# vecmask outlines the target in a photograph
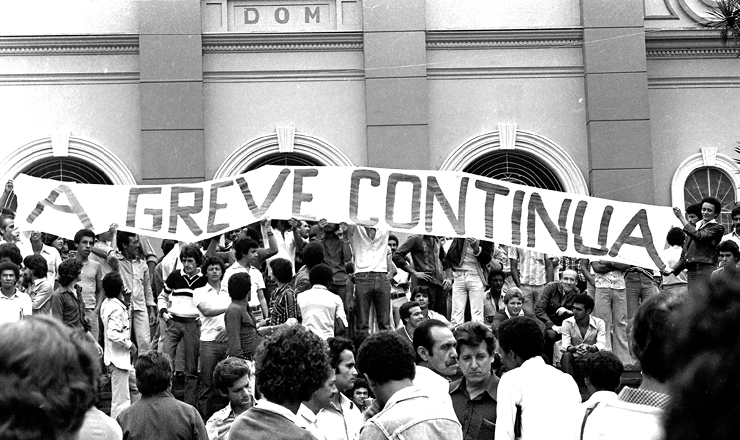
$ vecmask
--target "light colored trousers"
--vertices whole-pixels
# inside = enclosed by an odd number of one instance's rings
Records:
[[[464,323],[464,317],[465,307],[468,301],[470,301],[471,315],[471,320],[477,322],[484,322],[484,310],[485,292],[484,285],[477,271],[454,271],[454,280],[452,288],[452,302],[451,323],[456,326]]]
[[[110,373],[111,381],[111,418],[116,419],[119,414],[133,403],[139,400],[141,396],[137,388],[135,374],[134,370],[126,370],[115,367],[113,364],[109,364],[108,369]]]
[[[628,328],[626,289],[617,289],[596,287],[595,292],[595,309],[593,315],[605,321],[606,335],[606,350],[611,351],[620,359],[625,366],[635,363],[631,357],[629,349],[627,332]]]

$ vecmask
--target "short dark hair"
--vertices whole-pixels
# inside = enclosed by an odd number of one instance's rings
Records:
[[[124,248],[128,246],[131,238],[136,236],[136,234],[130,232],[124,231],[117,231],[116,238],[116,245],[119,251],[123,252]]]
[[[115,298],[119,296],[123,288],[123,280],[120,274],[116,272],[110,272],[104,276],[102,280],[102,285],[104,293],[107,298]]]
[[[731,218],[733,218],[738,215],[740,215],[740,205],[739,205],[732,209],[731,214]]]
[[[424,347],[431,354],[433,354],[434,339],[432,337],[432,329],[436,327],[444,328],[448,328],[446,324],[439,320],[433,319],[429,319],[424,321],[415,329],[413,339],[413,349],[416,356],[416,362],[419,363],[424,360],[418,355],[418,347]]]
[[[309,280],[312,285],[322,285],[327,287],[331,284],[333,277],[333,273],[331,268],[327,265],[322,263],[317,265],[310,269],[309,274]]]
[[[730,239],[731,240],[725,240],[718,244],[718,252],[731,252],[735,259],[740,259],[740,248],[736,242]]]
[[[338,368],[340,361],[341,354],[346,350],[354,353],[355,349],[353,342],[349,339],[342,337],[332,337],[327,340],[329,351],[329,355],[330,365],[336,373],[339,373]]]
[[[212,256],[205,259],[202,265],[202,272],[206,274],[208,267],[216,265],[220,267],[222,279],[226,269],[226,266],[221,258],[214,256]]]
[[[319,242],[309,242],[303,249],[303,262],[309,270],[318,264],[323,262],[325,257],[323,248],[323,244]]]
[[[23,257],[17,245],[13,243],[4,243],[0,245],[0,260],[7,258],[13,263],[19,266],[23,263]]]
[[[479,347],[481,343],[485,342],[487,351],[489,355],[493,355],[495,348],[495,338],[493,333],[489,327],[479,322],[471,321],[463,324],[457,327],[454,332],[454,336],[457,343],[456,349],[459,354],[463,345],[475,348]]]
[[[97,400],[100,369],[98,365],[100,361],[89,337],[83,332],[64,325],[61,320],[47,316],[33,316],[26,319],[0,325],[0,409],[0,437],[4,439],[60,439],[75,438],[87,411]]]
[[[525,360],[532,358],[541,354],[544,346],[544,337],[541,328],[534,319],[524,316],[518,316],[504,321],[500,326],[498,330],[499,344],[502,349],[507,352],[513,352]]]
[[[83,266],[82,262],[76,259],[71,258],[64,261],[59,265],[58,272],[59,284],[64,287],[68,286],[75,281],[80,274],[82,270]]]
[[[677,332],[678,326],[672,319],[678,312],[683,304],[682,299],[666,293],[660,293],[653,295],[641,304],[634,317],[631,339],[631,345],[632,351],[640,363],[643,372],[663,384],[668,379],[670,372],[670,366],[667,360],[668,356],[667,349],[669,343]]]
[[[621,376],[624,370],[623,364],[616,355],[609,351],[599,351],[588,356],[584,367],[584,375],[598,391],[616,391],[620,384]]]
[[[324,385],[330,375],[331,369],[329,363],[326,344],[319,336],[301,326],[294,326],[279,331],[269,337],[258,347],[255,358],[256,386],[259,390],[269,401],[277,404],[290,403],[296,404],[308,400],[314,392]]]
[[[227,287],[229,296],[234,300],[245,300],[251,292],[251,279],[249,274],[245,272],[239,272],[234,274],[229,278]]]
[[[235,252],[235,256],[237,260],[241,260],[251,249],[259,249],[259,245],[258,242],[250,238],[244,237],[239,237],[234,243],[233,248]]]
[[[383,331],[371,335],[362,343],[359,349],[356,363],[357,369],[371,380],[382,385],[390,381],[415,378],[415,355],[410,345],[397,334],[390,331]]]
[[[78,245],[81,241],[83,237],[88,237],[92,238],[94,243],[96,237],[94,232],[90,229],[82,229],[78,231],[77,232],[74,237],[74,243]]]
[[[434,297],[431,292],[431,289],[427,286],[418,286],[412,290],[411,296],[411,300],[414,301],[416,300],[416,295],[421,293],[426,295],[428,299],[427,302],[429,308],[432,308],[434,303]]]
[[[171,386],[173,370],[170,357],[166,354],[154,350],[150,350],[139,355],[135,363],[136,385],[143,396],[150,396],[165,391]]]
[[[489,272],[487,279],[487,280],[489,287],[492,283],[491,281],[494,276],[501,276],[505,281],[506,277],[505,274],[502,270],[498,269],[494,269]]]
[[[398,237],[393,234],[389,234],[388,241],[393,240],[398,244],[400,244]]]
[[[705,204],[703,203],[708,203],[713,205],[714,207],[715,216],[717,216],[721,214],[721,207],[722,207],[721,203],[717,198],[713,197],[705,197],[700,201],[701,205]]]
[[[48,265],[46,259],[40,255],[34,254],[25,257],[23,261],[23,266],[31,270],[34,277],[38,279],[41,279],[46,277],[48,273]]]
[[[225,394],[231,386],[246,375],[251,375],[251,369],[247,361],[238,357],[230,357],[219,362],[214,369],[213,375],[214,387],[218,390]]]
[[[682,246],[685,241],[685,234],[681,228],[676,227],[672,227],[667,234],[666,241],[671,246]]]
[[[289,260],[282,258],[276,258],[271,260],[269,264],[273,274],[278,281],[282,283],[286,283],[290,282],[293,274],[293,270],[291,262]]]
[[[420,307],[419,303],[415,301],[408,301],[400,306],[399,310],[399,314],[400,318],[405,325],[406,321],[410,318],[411,314],[410,312],[411,308],[416,307]]]
[[[702,203],[698,203],[690,205],[686,208],[686,215],[691,214],[696,215],[696,216],[701,218],[701,213]]]
[[[196,266],[201,266],[203,261],[203,255],[201,250],[196,246],[191,244],[187,244],[189,245],[182,246],[180,250],[180,254],[179,258],[181,262],[188,258],[194,258]]]
[[[585,310],[590,311],[589,313],[593,312],[595,306],[595,302],[593,298],[586,294],[577,294],[573,300],[573,304],[581,304],[584,306]]]

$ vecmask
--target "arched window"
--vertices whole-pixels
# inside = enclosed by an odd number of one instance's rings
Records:
[[[534,156],[523,151],[515,150],[494,150],[494,151],[479,157],[465,167],[463,171],[473,174],[523,185],[558,191],[564,191],[563,185],[553,171],[539,159]]]
[[[81,159],[67,157],[63,158],[53,158],[42,159],[32,164],[23,170],[25,174],[36,177],[48,179],[53,179],[61,181],[92,184],[105,184],[109,185],[113,183],[108,176],[97,167]]]
[[[722,203],[722,211],[717,221],[725,226],[726,231],[731,231],[731,212],[735,205],[736,195],[735,183],[731,177],[726,174],[723,170],[713,167],[701,167],[694,170],[688,177],[685,182],[683,191],[685,208],[693,204],[698,203],[705,197],[715,197]]]
[[[245,172],[259,168],[266,165],[293,166],[319,166],[323,165],[316,160],[307,156],[293,153],[277,153],[261,158],[251,164],[243,171]]]

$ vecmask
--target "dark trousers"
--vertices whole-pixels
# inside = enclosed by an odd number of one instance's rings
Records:
[[[557,341],[561,340],[562,336],[561,334],[554,331],[550,328],[545,330],[544,335],[545,344],[544,347],[544,352],[543,354],[548,364],[552,365],[552,361],[554,346]]]
[[[708,284],[710,280],[712,272],[717,269],[716,265],[701,263],[686,264],[687,271],[688,291],[689,296],[698,295]]]
[[[351,331],[354,325],[354,317],[350,310],[349,304],[349,300],[352,297],[350,288],[352,284],[338,284],[332,283],[328,288],[328,290],[340,297],[343,303],[345,313],[347,317],[348,327],[345,331],[346,333],[341,334],[337,333],[336,336],[352,336]]]
[[[197,402],[198,368],[198,362],[200,330],[198,323],[194,320],[186,322],[177,321],[173,318],[168,321],[164,341],[164,352],[172,359],[176,359],[176,352],[178,344],[181,340],[184,340],[185,361],[185,373],[186,377],[184,395],[184,402],[196,407]]]
[[[584,383],[584,378],[583,374],[584,370],[583,367],[586,361],[585,357],[581,359],[576,360],[575,355],[569,352],[565,352],[561,357],[560,362],[561,370],[565,373],[571,375],[578,384]]]
[[[227,357],[227,342],[205,341],[200,341],[200,369],[198,393],[198,409],[203,419],[207,421],[211,415],[228,404],[229,400],[214,389],[213,373],[217,364]]]
[[[358,332],[358,336],[367,336],[369,329],[369,317],[371,308],[375,308],[379,330],[392,330],[390,323],[390,283],[387,277],[387,273],[375,272],[362,272],[355,274],[355,300],[356,320]]]

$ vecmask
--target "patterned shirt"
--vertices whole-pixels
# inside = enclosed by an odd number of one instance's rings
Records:
[[[199,310],[197,309],[193,300],[194,290],[207,285],[207,278],[203,276],[199,269],[193,275],[189,276],[182,269],[172,273],[167,277],[163,291],[159,296],[158,301],[158,310],[168,309],[169,313],[184,318],[196,318],[200,316]]]
[[[518,261],[519,278],[521,285],[529,285],[538,286],[546,284],[547,280],[547,275],[545,261],[548,258],[546,254],[514,247],[509,247],[508,253],[510,260]]]
[[[302,319],[300,309],[297,304],[295,295],[292,287],[290,283],[287,283],[276,290],[273,294],[273,298],[271,302],[270,320],[272,325],[277,325],[285,323],[290,318],[295,318],[300,322]]]
[[[670,397],[666,394],[637,388],[624,387],[620,393],[618,399],[625,402],[654,407],[665,410],[670,402]]]
[[[216,412],[209,418],[205,426],[209,440],[226,440],[228,436],[231,426],[236,417],[230,403],[227,406]]]
[[[598,273],[594,273],[595,287],[598,288],[625,289],[625,283],[624,276],[623,272],[618,270],[614,270],[604,274]]]

